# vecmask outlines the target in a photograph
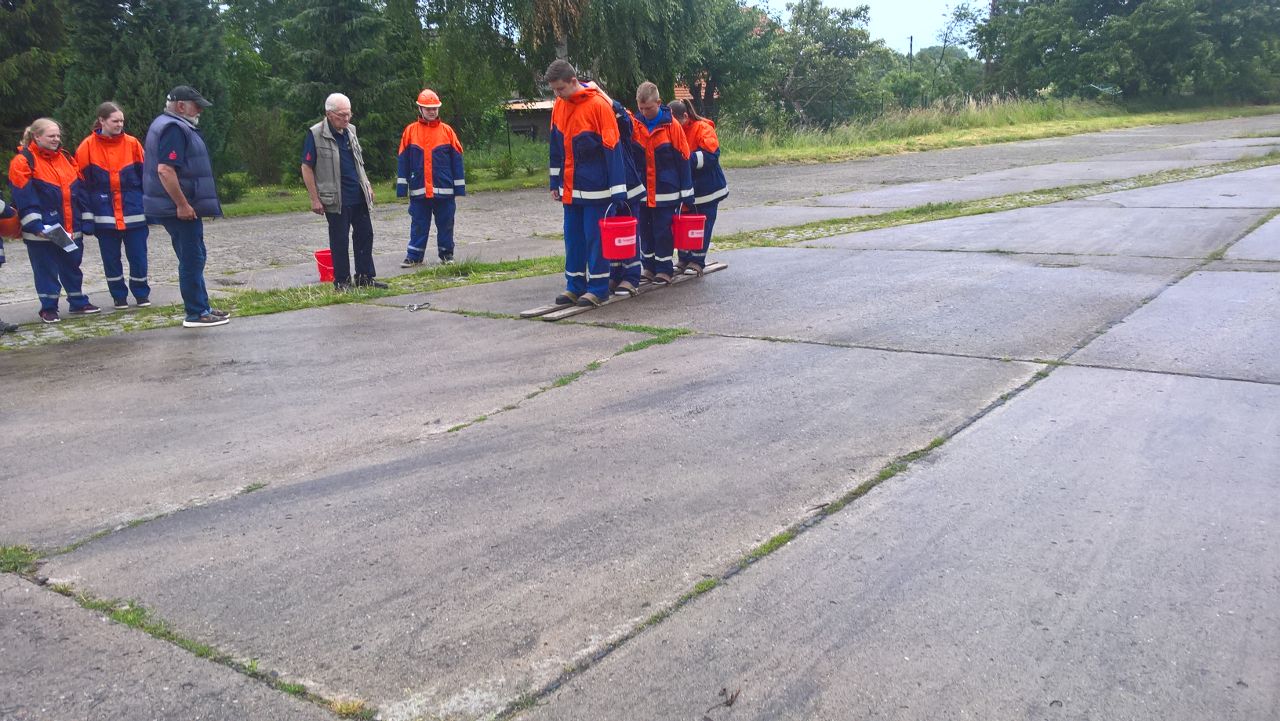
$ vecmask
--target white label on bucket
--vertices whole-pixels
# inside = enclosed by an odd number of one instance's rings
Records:
[[[704,238],[704,230],[700,229],[692,229],[694,230],[689,230],[687,234],[689,238]]]
[[[636,235],[620,237],[614,238],[614,243],[615,247],[622,247],[635,245],[636,239]]]

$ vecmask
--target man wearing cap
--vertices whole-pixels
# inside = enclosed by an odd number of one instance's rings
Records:
[[[361,146],[353,124],[351,104],[348,97],[340,93],[333,93],[324,101],[325,118],[310,127],[304,137],[302,156],[301,174],[310,198],[312,212],[326,216],[334,274],[334,288],[340,291],[349,289],[353,285],[348,245],[354,253],[356,287],[388,288],[386,284],[375,280],[376,274],[372,253],[373,235],[370,212],[373,201],[373,191],[364,168]]]
[[[203,238],[203,218],[222,216],[215,186],[210,155],[198,129],[200,113],[211,104],[193,87],[182,85],[174,88],[166,98],[165,111],[152,122],[144,143],[144,211],[150,223],[163,225],[170,236],[178,261],[179,283],[185,309],[184,327],[198,328],[222,325],[229,321],[229,313],[211,308],[204,280],[206,250]]]

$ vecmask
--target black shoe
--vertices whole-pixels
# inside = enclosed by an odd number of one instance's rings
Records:
[[[380,289],[388,289],[389,285],[379,281],[369,276],[357,275],[354,282],[355,286],[358,287]]]
[[[345,292],[351,290],[353,287],[352,283],[344,281],[334,281],[334,292]]]
[[[100,308],[89,303],[86,303],[85,305],[78,308],[73,308],[69,310],[69,313],[75,315],[88,315],[100,313]]]
[[[0,321],[0,334],[19,331],[19,326],[15,324],[7,323],[1,320]]]
[[[576,305],[580,307],[599,307],[604,301],[602,300],[593,293],[587,292],[578,298]]]
[[[212,311],[194,320],[183,320],[183,327],[188,328],[197,328],[218,326],[226,324],[230,321],[228,317],[221,317],[214,315]]]
[[[400,264],[400,268],[408,268],[418,266],[423,264],[423,260],[416,260],[412,258],[406,257]]]
[[[445,265],[454,264],[454,257],[452,253],[446,253],[439,256],[441,264]]]
[[[556,306],[570,306],[575,304],[578,300],[578,296],[572,292],[566,291],[556,296],[553,302]]]
[[[113,302],[113,308],[120,310],[129,308],[127,297],[126,298],[114,299]]]
[[[146,297],[140,298],[135,300],[135,305],[140,308],[144,307],[148,307],[152,305],[152,302]]]

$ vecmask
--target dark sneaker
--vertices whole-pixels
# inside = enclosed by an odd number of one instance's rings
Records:
[[[635,296],[639,290],[629,281],[624,280],[617,284],[613,291],[613,295],[622,296]]]
[[[591,292],[587,292],[580,296],[576,302],[576,305],[580,307],[599,307],[604,301]]]
[[[7,323],[1,320],[0,321],[0,334],[19,331],[19,326],[15,324]]]
[[[96,314],[100,312],[100,308],[91,304],[87,304],[81,307],[69,309],[69,313],[76,315],[85,315]]]
[[[183,321],[183,327],[188,328],[195,328],[210,327],[222,325],[229,323],[229,318],[216,316],[211,312],[205,314],[194,320],[188,319]]]
[[[653,276],[652,281],[655,285],[669,285],[672,279],[671,276],[665,273],[658,273]]]
[[[411,258],[407,257],[400,263],[400,268],[408,268],[422,265],[424,260],[415,260]]]
[[[43,322],[48,324],[57,323],[61,320],[57,310],[41,310],[38,315]]]
[[[677,263],[674,269],[674,274],[679,275],[683,274],[689,265],[689,261],[682,260],[678,263]]]
[[[225,319],[230,317],[230,313],[226,311],[217,309],[212,309],[209,311],[209,315],[213,315],[214,317],[221,318]]]
[[[555,305],[562,306],[567,306],[574,305],[578,300],[578,296],[572,292],[566,291],[557,296],[553,301]]]
[[[357,275],[354,283],[356,287],[380,289],[388,289],[389,285],[370,277]]]
[[[127,309],[129,307],[127,298],[120,299],[113,299],[113,307],[118,310]]]
[[[350,282],[340,281],[335,281],[333,285],[334,291],[339,293],[344,292],[351,290],[353,286]]]
[[[452,253],[447,253],[439,256],[442,265],[449,265],[454,263],[454,257]]]
[[[136,299],[135,304],[139,308],[152,306],[152,302],[147,297]]]

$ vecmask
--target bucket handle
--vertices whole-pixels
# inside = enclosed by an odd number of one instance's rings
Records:
[[[617,203],[611,202],[606,210],[605,217],[611,217],[609,212],[614,210],[615,205],[620,205],[627,209],[627,217],[634,217],[631,211],[628,203]]]

